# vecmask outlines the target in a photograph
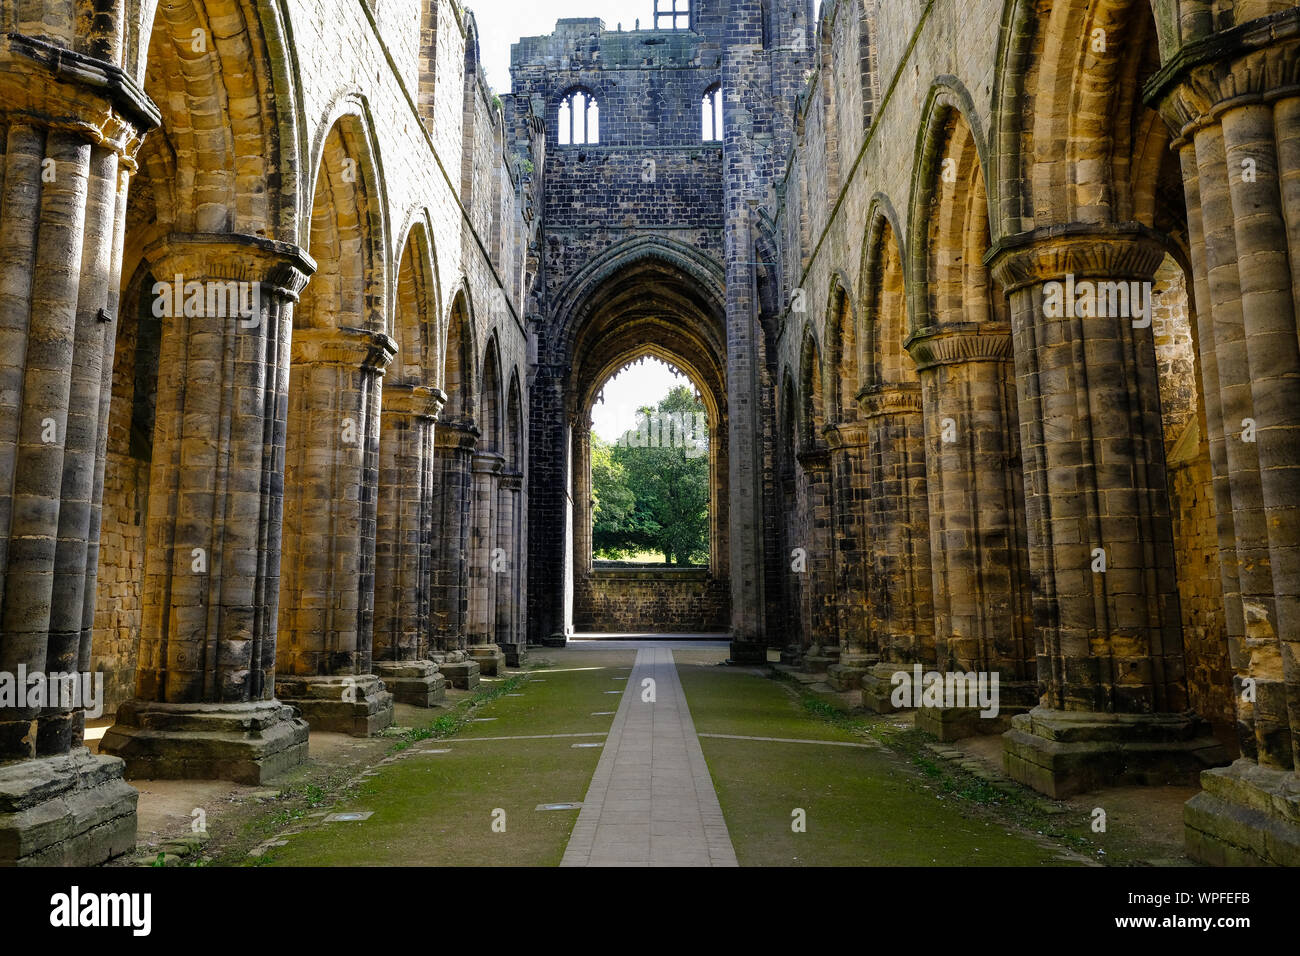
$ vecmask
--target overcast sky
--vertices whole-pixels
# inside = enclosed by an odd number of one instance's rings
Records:
[[[497,92],[510,92],[510,48],[520,37],[553,34],[556,21],[562,18],[598,17],[604,20],[607,29],[615,30],[620,21],[624,30],[632,30],[636,19],[640,17],[642,28],[650,28],[653,11],[653,0],[467,0],[466,5],[474,12],[480,35],[480,53],[483,66],[492,87]]]

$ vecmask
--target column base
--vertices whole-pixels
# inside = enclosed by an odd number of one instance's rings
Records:
[[[278,700],[223,704],[183,704],[130,700],[119,706],[115,722],[100,743],[99,752],[123,758],[127,777],[151,779],[218,779],[258,785],[303,763],[307,757],[308,724],[294,715],[292,709]]]
[[[1004,767],[1012,778],[1056,799],[1113,785],[1194,785],[1204,770],[1230,762],[1225,748],[1214,739],[1206,722],[1192,714],[1107,714],[1092,712],[1069,712],[1037,707],[1012,719],[1012,728],[1004,734]]]
[[[63,755],[22,760],[0,766],[0,866],[93,866],[134,849],[136,839],[136,809],[138,792],[123,781],[124,762],[116,757],[93,755],[83,746]]]
[[[797,644],[792,644],[784,647],[780,652],[780,663],[789,666],[798,666],[802,663],[803,651],[802,646]]]
[[[546,637],[543,642],[543,647],[564,648],[567,644],[567,637],[565,633],[561,632],[555,632]]]
[[[496,676],[504,670],[506,665],[505,656],[500,647],[494,643],[472,645],[467,648],[467,652],[471,659],[478,663],[481,676]]]
[[[829,673],[830,669],[840,661],[840,648],[815,644],[810,646],[803,656],[803,666],[806,671],[814,673]]]
[[[1035,682],[1000,682],[998,689],[998,711],[996,715],[985,716],[978,707],[944,707],[922,706],[916,710],[915,726],[945,743],[969,737],[1002,734],[1011,728],[1013,716],[1029,712],[1037,705],[1038,689]]]
[[[863,686],[863,679],[878,662],[876,657],[860,657],[844,658],[842,655],[838,662],[832,664],[827,668],[828,682],[834,690],[841,692],[859,689]]]
[[[377,675],[392,694],[395,702],[422,707],[432,707],[445,700],[447,682],[435,662],[423,660],[394,662],[388,661],[374,661],[373,667]]]
[[[452,687],[461,690],[474,690],[480,682],[480,668],[478,663],[472,660],[446,661],[440,665],[441,670]]]
[[[528,644],[521,642],[515,643],[504,643],[499,645],[504,653],[506,666],[517,669],[526,665]]]
[[[862,702],[865,709],[878,714],[893,714],[909,708],[902,708],[895,705],[891,699],[895,688],[892,679],[897,672],[904,671],[911,673],[910,665],[882,662],[872,666],[861,678]]]
[[[394,697],[376,675],[369,674],[353,676],[285,676],[276,678],[276,695],[282,701],[297,707],[312,730],[346,734],[357,737],[367,737],[381,732],[394,722]]]
[[[760,666],[767,664],[767,645],[754,641],[734,641],[730,642],[728,663],[735,665]]]
[[[1185,844],[1188,856],[1202,863],[1229,866],[1300,866],[1300,773],[1262,767],[1247,759],[1239,759],[1230,766],[1206,770],[1199,779],[1204,790],[1186,803],[1184,808]]]

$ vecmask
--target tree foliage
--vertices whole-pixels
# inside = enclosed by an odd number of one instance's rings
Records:
[[[597,557],[618,558],[646,551],[662,552],[667,565],[706,564],[709,553],[709,468],[707,452],[707,430],[690,427],[704,421],[704,408],[690,388],[678,385],[654,407],[641,408],[641,428],[629,430],[612,445],[591,434],[591,461],[593,497],[593,549]],[[686,423],[685,435],[675,426]],[[673,428],[660,425],[671,421]]]

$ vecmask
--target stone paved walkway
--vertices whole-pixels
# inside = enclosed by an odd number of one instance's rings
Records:
[[[669,648],[641,646],[598,765],[560,865],[567,866],[737,866],[737,860],[696,733]],[[646,677],[655,680],[655,702],[644,702],[642,682]]]

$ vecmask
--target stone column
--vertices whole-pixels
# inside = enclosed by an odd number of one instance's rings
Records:
[[[397,351],[394,341],[382,332],[343,327],[293,330],[293,381],[288,427],[293,433],[285,481],[284,547],[276,689],[279,698],[297,705],[313,729],[368,736],[392,724],[393,698],[373,671],[374,573],[381,384],[383,372]]]
[[[374,670],[397,701],[428,708],[445,698],[445,681],[431,655],[431,600],[434,523],[435,421],[447,398],[440,389],[423,386],[388,385],[383,389],[380,431],[380,472],[376,548]]]
[[[921,706],[916,724],[944,741],[1006,731],[1012,715],[1030,710],[1038,698],[1016,398],[1010,329],[1003,324],[949,323],[924,330],[907,343],[920,376],[924,406],[937,667],[943,673],[977,674],[984,682],[997,675],[997,714],[983,714],[973,700],[966,706]]]
[[[520,611],[522,581],[520,544],[522,475],[517,472],[503,472],[499,479],[497,545],[506,560],[505,570],[499,575],[496,604],[496,642],[503,651],[507,667],[520,667],[526,657],[526,641],[520,629],[521,620]]]
[[[867,513],[868,557],[868,653],[879,655],[879,661],[862,680],[864,705],[880,714],[893,710],[893,675],[916,665],[935,665],[932,583],[923,417],[919,384],[898,384],[869,388],[859,398],[861,409],[859,417],[867,433],[867,457],[871,464]]]
[[[1016,717],[1004,738],[1006,767],[1015,778],[1055,797],[1125,782],[1191,783],[1201,770],[1225,759],[1206,724],[1188,711],[1155,359],[1151,329],[1123,308],[1116,285],[1102,287],[1101,306],[1086,304],[1099,283],[1138,283],[1137,299],[1166,254],[1159,238],[1142,226],[1076,224],[1003,239],[988,254],[993,274],[1010,298],[1025,476],[1026,512],[1039,679],[1045,691],[1037,708]]]
[[[439,425],[435,432],[434,523],[433,573],[431,611],[435,650],[434,657],[449,682],[458,689],[473,689],[479,682],[480,671],[478,663],[467,658],[466,619],[469,580],[469,536],[472,486],[471,467],[479,433],[474,426],[454,421]]]
[[[739,664],[766,664],[768,638],[765,605],[763,483],[760,378],[762,336],[754,296],[753,238],[750,217],[756,214],[757,199],[745,196],[748,177],[740,176],[747,134],[729,124],[725,131],[724,163],[730,171],[723,186],[730,224],[725,231],[728,422],[729,489],[728,494],[731,600],[730,659]],[[731,76],[749,58],[737,51],[725,55],[724,74]]]
[[[781,509],[782,556],[782,608],[783,618],[781,622],[785,642],[781,655],[781,663],[789,665],[802,665],[805,649],[802,615],[803,593],[806,575],[806,566],[802,572],[796,568],[796,549],[804,548],[802,527],[806,526],[801,514],[801,499],[794,461],[782,464],[779,479]]]
[[[868,609],[868,559],[870,543],[867,521],[870,492],[869,428],[865,424],[853,422],[828,426],[826,435],[830,451],[830,466],[832,486],[833,588],[839,651],[838,661],[830,669],[830,682],[838,691],[861,687],[863,677],[880,658],[872,648]]]
[[[528,395],[529,441],[527,540],[528,544],[528,598],[526,620],[529,644],[560,646],[565,645],[566,549],[569,540],[571,452],[564,384],[571,371],[567,365],[548,362],[542,357],[534,368]]]
[[[1185,806],[1188,855],[1207,863],[1300,865],[1300,540],[1300,277],[1300,10],[1292,9],[1185,47],[1148,85],[1148,102],[1158,107],[1176,135],[1187,199],[1203,391],[1210,448],[1225,616],[1234,683],[1241,757],[1230,766],[1206,771],[1199,779],[1204,790]]]
[[[98,865],[134,846],[136,792],[123,782],[123,762],[112,756],[92,756],[83,745],[85,709],[103,701],[89,672],[101,497],[128,183],[142,137],[160,123],[158,111],[132,80],[108,63],[14,33],[0,37],[0,383],[0,612],[0,671],[13,697],[0,698],[0,865]],[[80,674],[76,681],[55,680],[58,700],[33,693],[54,674]]]
[[[308,727],[274,696],[286,410],[293,305],[316,265],[297,247],[249,235],[176,235],[155,242],[145,252],[157,284],[149,292],[162,324],[157,405],[146,532],[147,548],[135,698],[122,704],[99,749],[125,759],[130,775],[151,778],[215,778],[257,783],[306,760]]]
[[[807,550],[806,567],[802,582],[802,625],[809,642],[802,661],[806,669],[822,673],[838,661],[840,648],[836,625],[836,596],[834,587],[832,551],[830,457],[825,447],[797,453],[797,480],[807,539],[801,546]]]
[[[504,669],[506,658],[496,643],[496,599],[500,575],[493,569],[504,565],[506,556],[497,552],[498,486],[505,459],[499,453],[483,452],[473,457],[473,489],[470,540],[470,569],[467,624],[468,655],[478,663],[482,674],[492,676]]]

